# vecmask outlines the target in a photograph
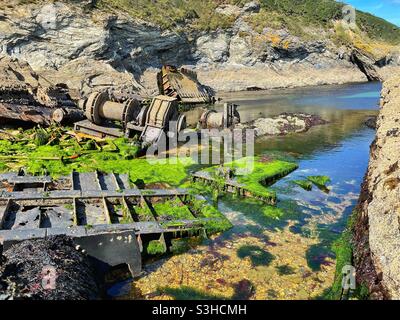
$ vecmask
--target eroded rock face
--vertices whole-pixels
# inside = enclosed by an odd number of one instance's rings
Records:
[[[7,103],[29,105],[41,105],[47,107],[54,107],[61,106],[64,104],[73,104],[69,97],[64,92],[67,88],[52,83],[41,75],[35,72],[27,62],[5,55],[0,55],[0,103]]]
[[[118,13],[108,13],[95,9],[87,10],[88,0],[81,4],[57,1],[53,3],[43,2],[5,6],[0,9],[0,52],[27,61],[35,71],[40,71],[54,83],[67,83],[70,88],[79,90],[83,95],[109,87],[113,87],[151,93],[156,92],[156,80],[148,81],[147,73],[155,80],[156,69],[166,63],[179,66],[191,66],[204,76],[199,80],[216,90],[245,90],[249,87],[258,87],[264,89],[276,87],[292,87],[312,84],[337,83],[366,80],[365,76],[350,60],[349,56],[341,53],[331,43],[318,41],[304,41],[281,30],[255,30],[246,19],[260,11],[259,1],[250,1],[242,7],[231,6],[217,9],[235,17],[235,22],[231,28],[212,32],[199,32],[183,27],[181,32],[165,30],[140,20],[133,19]],[[223,76],[223,81],[215,80]]]
[[[400,299],[400,175],[400,77],[397,76],[385,82],[382,94],[380,114],[378,118],[376,138],[371,148],[371,156],[367,174],[364,182],[357,213],[357,222],[354,228],[354,255],[358,281],[367,285],[370,290],[371,297],[377,299],[389,298]]]

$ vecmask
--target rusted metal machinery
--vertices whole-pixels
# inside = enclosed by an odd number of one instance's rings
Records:
[[[177,132],[183,130],[186,126],[185,116],[179,114],[177,104],[177,99],[166,96],[158,96],[154,98],[149,106],[136,99],[131,99],[121,102],[112,101],[107,92],[93,92],[87,99],[79,101],[79,105],[85,113],[87,120],[82,121],[75,123],[75,131],[81,132],[102,138],[109,137],[132,137],[138,134],[144,143],[149,144],[157,142],[163,132],[170,130]],[[117,126],[115,122],[121,123]]]
[[[122,103],[111,101],[107,92],[93,92],[87,99],[82,101],[81,104],[87,118],[89,120],[94,124],[101,125],[110,120],[113,121],[120,121],[125,129],[128,122],[132,121],[137,118],[138,115],[141,110],[141,104],[138,100],[134,99],[129,99]]]
[[[240,115],[237,110],[237,105],[230,103],[225,103],[224,105],[223,112],[218,112],[214,110],[208,110],[202,114],[199,123],[200,127],[204,129],[209,129],[213,128],[218,129],[222,129],[229,128],[240,122]]]
[[[179,115],[177,107],[177,99],[165,96],[159,96],[154,98],[151,104],[147,113],[146,122],[145,127],[141,136],[143,142],[148,144],[154,141],[158,141],[162,132],[168,131],[172,132],[177,133],[185,129],[186,125],[185,115]]]
[[[207,88],[200,83],[197,78],[197,75],[194,71],[184,68],[179,69],[170,65],[165,65],[157,75],[157,79],[160,95],[167,95],[175,98],[183,103],[194,104],[214,103],[215,99]]]

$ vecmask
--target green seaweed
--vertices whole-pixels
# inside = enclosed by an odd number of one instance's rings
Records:
[[[167,200],[163,202],[154,203],[153,206],[158,216],[166,216],[173,219],[180,220],[193,220],[194,218],[190,211],[184,203],[177,197],[175,197],[175,198]]]
[[[208,203],[207,201],[197,199],[193,196],[189,201],[191,209],[195,214],[198,218],[205,218],[204,225],[208,235],[210,235],[222,232],[229,230],[233,226],[229,220],[216,208]]]
[[[46,144],[48,143],[51,136],[47,131],[39,127],[36,132],[34,142],[37,146],[41,146]]]
[[[290,182],[292,182],[292,183],[297,185],[301,187],[302,188],[307,191],[311,191],[312,189],[312,182],[307,180],[294,180]]]
[[[266,201],[271,204],[276,204],[276,193],[268,188],[278,180],[289,174],[299,167],[296,163],[278,160],[274,160],[266,162],[258,157],[245,157],[226,164],[225,167],[229,167],[234,172],[236,181],[243,186],[244,189],[249,192],[252,196]],[[218,167],[211,167],[211,168],[204,169],[209,172],[214,176]],[[223,182],[218,181],[218,184],[223,183]]]
[[[237,256],[242,259],[249,258],[251,262],[254,267],[261,266],[269,266],[271,263],[275,258],[275,256],[261,248],[257,246],[253,245],[242,245],[237,251]]]
[[[138,145],[125,138],[109,139],[98,148],[94,146],[92,140],[83,141],[81,146],[74,138],[64,135],[56,145],[34,145],[31,136],[35,134],[35,129],[20,132],[22,141],[13,142],[6,140],[0,140],[0,160],[4,165],[0,166],[0,171],[5,172],[11,169],[15,171],[21,168],[26,168],[28,173],[35,175],[48,174],[56,178],[63,175],[68,175],[74,170],[78,172],[91,172],[97,170],[108,173],[112,172],[119,173],[128,173],[132,182],[141,179],[147,184],[158,182],[179,186],[187,179],[187,171],[194,161],[190,158],[186,158],[175,164],[166,163],[161,160],[149,160],[141,158],[136,158],[140,150]]]
[[[166,248],[164,243],[162,241],[158,240],[153,240],[149,242],[147,248],[147,253],[150,255],[158,255],[163,254],[166,252]]]
[[[72,211],[74,207],[72,204],[67,204],[63,206],[65,207],[64,208],[68,210]]]
[[[328,193],[329,191],[328,187],[327,189],[327,184],[332,181],[331,180],[328,176],[310,176],[306,178],[308,179],[307,180],[311,182],[321,190]]]
[[[354,266],[353,256],[352,233],[353,228],[356,222],[357,215],[359,214],[355,210],[349,218],[346,229],[343,232],[339,238],[334,241],[332,245],[332,249],[336,256],[336,269],[335,274],[334,281],[331,288],[321,298],[329,299],[334,300],[338,300],[342,298],[342,279],[343,275],[342,274],[343,267],[347,265]],[[350,298],[355,299],[363,300],[368,299],[369,295],[369,291],[366,285],[362,283],[358,283],[355,291],[350,293]]]
[[[291,275],[296,273],[295,269],[291,266],[287,264],[285,265],[281,265],[276,267],[277,271],[278,271],[279,275]]]
[[[266,217],[275,219],[279,219],[284,215],[284,211],[280,208],[279,208],[272,206],[264,206],[262,209],[262,215]]]
[[[135,207],[135,212],[137,215],[140,221],[146,222],[147,221],[153,221],[154,219],[154,217],[149,207],[144,202],[144,204],[136,206]]]

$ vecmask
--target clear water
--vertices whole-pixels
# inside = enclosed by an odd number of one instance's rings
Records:
[[[295,224],[290,227],[291,232],[306,235],[313,231],[319,239],[319,244],[314,246],[307,251],[309,267],[317,270],[323,260],[320,255],[332,256],[331,243],[343,230],[358,199],[362,181],[368,165],[370,145],[374,138],[375,132],[363,125],[367,116],[376,115],[378,111],[381,83],[376,82],[336,86],[329,86],[318,88],[297,89],[272,92],[245,94],[236,93],[225,98],[240,103],[240,112],[246,122],[261,116],[272,116],[284,112],[304,112],[321,115],[329,124],[312,128],[309,132],[281,137],[265,137],[256,141],[256,155],[282,154],[288,156],[293,156],[299,165],[299,169],[277,183],[271,188],[277,191],[279,200],[278,207],[292,214],[271,225],[285,226],[289,220],[295,219]],[[290,182],[315,175],[322,175],[331,177],[330,192],[326,193],[316,188],[309,192]],[[224,211],[240,210],[240,206],[233,205],[228,201],[222,205]]]
[[[299,165],[299,169],[277,183],[272,187],[277,193],[279,200],[278,207],[284,212],[279,218],[263,214],[265,206],[255,201],[226,197],[220,201],[219,208],[235,224],[231,230],[197,248],[193,251],[146,266],[147,275],[135,281],[130,298],[137,298],[137,291],[144,299],[182,298],[187,299],[217,297],[221,298],[268,299],[312,299],[324,296],[332,284],[335,270],[335,258],[332,248],[333,241],[339,237],[358,199],[361,184],[368,165],[369,147],[374,137],[374,131],[364,125],[365,117],[377,114],[381,83],[363,83],[356,84],[263,92],[250,92],[226,94],[223,99],[238,103],[243,122],[261,117],[277,115],[283,112],[304,112],[321,115],[329,124],[312,128],[309,132],[281,137],[266,137],[256,140],[256,154],[294,159]],[[328,175],[331,179],[329,194],[314,187],[311,191],[306,191],[290,182],[310,175]]]

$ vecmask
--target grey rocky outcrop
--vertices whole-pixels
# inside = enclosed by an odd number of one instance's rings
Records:
[[[286,135],[290,133],[300,133],[308,131],[313,126],[326,124],[329,123],[318,116],[304,113],[283,113],[277,116],[269,118],[261,118],[245,124],[240,124],[235,128],[250,128],[255,130],[256,136],[263,136],[268,135],[272,136],[281,135]]]
[[[371,147],[371,152],[368,170],[364,181],[357,211],[357,218],[354,228],[354,261],[357,271],[358,282],[368,286],[372,299],[382,299],[387,298],[400,299],[400,173],[400,77],[397,76],[385,82],[382,93],[380,113],[378,117],[376,138]]]
[[[365,120],[364,124],[369,128],[372,129],[376,129],[377,123],[377,116],[368,116]]]

